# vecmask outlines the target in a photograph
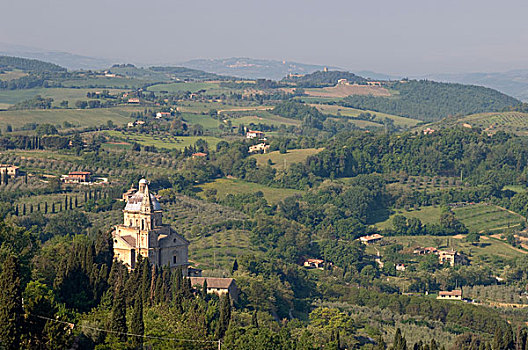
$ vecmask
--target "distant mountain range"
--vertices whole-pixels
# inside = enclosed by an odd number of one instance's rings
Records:
[[[198,59],[177,63],[164,63],[163,66],[181,66],[205,71],[211,73],[251,79],[261,78],[279,80],[291,73],[307,74],[323,70],[325,66],[286,61],[234,57],[222,59]],[[495,89],[524,101],[528,101],[528,69],[489,73],[432,74],[415,76],[409,76],[409,78],[434,80],[444,82],[452,82],[466,84],[479,85]],[[84,69],[107,69],[115,63],[123,63],[111,59],[78,55],[66,52],[56,51],[5,43],[0,42],[0,55],[13,56],[36,59],[57,64],[71,70]],[[367,78],[378,80],[398,80],[405,75],[392,75],[368,71],[353,71],[357,75]],[[343,68],[328,66],[332,70],[343,70]]]
[[[523,70],[513,70],[505,72],[489,73],[472,73],[450,74],[433,74],[422,77],[432,80],[446,82],[451,82],[475,85],[479,85],[495,89],[509,95],[517,98],[525,102],[528,102],[528,69]]]
[[[291,73],[296,74],[308,74],[316,71],[323,70],[326,66],[318,65],[306,64],[295,62],[258,59],[234,57],[235,58],[217,59],[198,59],[180,63],[179,65],[186,67],[205,71],[218,74],[238,77],[255,79],[260,78],[279,80]],[[340,68],[327,66],[327,68],[335,70]]]
[[[0,55],[12,56],[35,59],[56,64],[71,70],[86,69],[103,69],[109,67],[116,62],[112,60],[103,58],[98,58],[79,55],[64,52],[47,50],[31,47],[9,44],[0,42]]]

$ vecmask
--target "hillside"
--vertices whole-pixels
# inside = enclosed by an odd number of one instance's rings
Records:
[[[300,74],[306,74],[325,68],[321,65],[314,65],[295,62],[258,59],[234,57],[235,58],[215,59],[197,59],[184,62],[179,65],[222,75],[226,75],[254,79],[261,78],[278,80],[291,73]]]
[[[297,87],[307,88],[326,87],[333,86],[337,84],[340,79],[346,79],[350,83],[361,83],[366,82],[366,79],[362,77],[346,71],[317,71],[312,73],[304,75],[288,75],[281,80],[284,82],[295,83]]]
[[[3,71],[15,69],[21,70],[28,73],[56,72],[62,72],[66,71],[66,69],[58,65],[51,63],[33,59],[29,59],[17,57],[7,56],[0,56],[0,71]]]
[[[519,100],[492,89],[478,86],[435,82],[424,80],[413,80],[389,83],[388,87],[396,92],[396,96],[390,97],[358,96],[354,95],[345,98],[342,105],[348,107],[371,110],[408,117],[425,121],[435,121],[451,115],[466,115],[476,113],[501,111],[508,107],[520,104]]]
[[[528,113],[513,111],[506,112],[501,112],[479,113],[457,118],[447,118],[437,122],[421,127],[421,129],[426,127],[437,128],[443,128],[455,126],[455,125],[462,126],[469,128],[480,128],[489,134],[493,134],[499,131],[502,131],[522,136],[528,135]]]
[[[426,78],[444,82],[448,82],[479,85],[495,89],[524,101],[528,101],[528,70],[523,69],[504,72],[480,73],[441,74],[436,74],[430,75]]]

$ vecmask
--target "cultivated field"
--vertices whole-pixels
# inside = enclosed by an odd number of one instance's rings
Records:
[[[183,82],[179,83],[158,84],[148,87],[149,91],[159,92],[164,91],[171,93],[180,92],[187,92],[195,93],[199,91],[204,90],[208,93],[226,93],[232,90],[225,88],[221,88],[218,83],[204,82]]]
[[[277,203],[288,197],[302,193],[302,191],[292,189],[274,188],[259,184],[236,179],[229,179],[221,178],[223,179],[218,179],[212,182],[196,186],[203,191],[197,194],[202,198],[206,197],[204,191],[208,189],[217,189],[217,198],[222,198],[229,194],[243,194],[254,193],[260,191],[263,193],[265,199],[270,203]]]
[[[219,138],[208,136],[162,136],[138,134],[129,133],[117,131],[105,131],[105,134],[116,141],[122,141],[130,143],[132,142],[136,142],[144,146],[153,146],[157,148],[174,149],[178,149],[180,150],[184,148],[195,144],[197,140],[201,139],[206,141],[210,147],[216,147],[216,144],[222,140]]]
[[[487,232],[496,233],[505,231],[511,228],[520,228],[521,224],[525,219],[520,215],[494,205],[477,204],[453,209],[457,218],[465,224],[471,232],[476,232],[483,233]]]
[[[373,122],[381,122],[382,118],[387,118],[392,120],[396,126],[406,127],[405,128],[414,126],[420,122],[419,120],[383,113],[374,111],[367,110],[363,110],[352,108],[344,107],[336,105],[311,104],[311,106],[315,107],[325,114],[339,115],[351,117],[356,117],[363,113],[369,113],[377,116],[376,117]]]
[[[272,163],[271,166],[277,169],[283,169],[289,167],[292,163],[296,163],[303,162],[306,158],[319,152],[323,150],[323,148],[310,148],[306,149],[298,149],[288,150],[288,153],[282,154],[278,151],[274,151],[269,153],[263,154],[257,154],[250,156],[256,159],[259,166],[263,166],[270,163],[269,162],[270,159]]]
[[[346,97],[352,95],[370,95],[380,97],[388,97],[392,94],[386,88],[374,86],[360,85],[355,85],[337,84],[336,86],[330,87],[311,89],[306,89],[305,92],[308,96],[323,97],[329,97],[333,98],[338,97]]]
[[[0,127],[3,131],[7,125],[12,125],[14,129],[19,128],[28,123],[35,123],[40,124],[47,123],[55,125],[62,125],[65,121],[77,126],[83,127],[92,126],[99,126],[105,124],[110,119],[115,125],[123,125],[131,121],[130,117],[130,113],[138,109],[130,108],[115,107],[117,108],[84,109],[86,110],[74,109],[38,110],[24,110],[0,111]]]

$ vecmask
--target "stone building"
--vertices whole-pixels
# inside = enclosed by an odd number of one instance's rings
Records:
[[[114,246],[114,257],[124,263],[130,269],[134,269],[139,254],[149,259],[150,262],[158,266],[183,267],[184,275],[187,275],[189,242],[175,231],[170,225],[163,224],[161,206],[157,199],[149,190],[147,181],[143,178],[139,183],[139,188],[137,192],[128,198],[126,205],[123,211],[124,215],[123,224],[116,226],[113,232]]]

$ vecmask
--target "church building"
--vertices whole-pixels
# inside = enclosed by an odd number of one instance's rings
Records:
[[[187,275],[189,242],[175,231],[170,225],[163,224],[161,206],[154,194],[150,193],[147,181],[143,178],[139,183],[139,190],[128,198],[124,211],[124,223],[116,226],[113,232],[114,246],[114,258],[122,262],[130,269],[134,269],[136,264],[138,255],[148,258],[150,262],[158,266],[183,267],[184,275]]]

